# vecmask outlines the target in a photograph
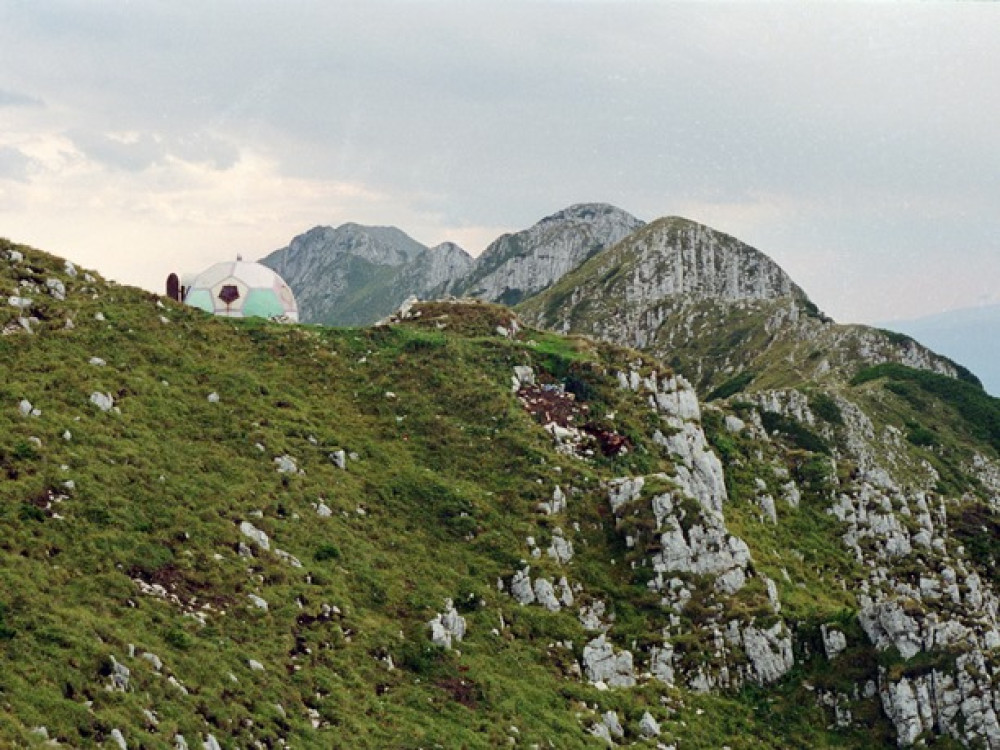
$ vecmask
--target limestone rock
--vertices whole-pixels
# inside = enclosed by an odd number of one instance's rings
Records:
[[[66,288],[64,283],[57,278],[50,278],[46,280],[46,286],[48,289],[51,296],[58,301],[63,301],[66,297]]]
[[[648,711],[645,711],[639,722],[639,734],[643,737],[648,739],[660,736],[661,730],[659,723],[655,719]]]
[[[573,558],[574,552],[572,542],[565,538],[564,533],[561,528],[556,527],[553,531],[551,543],[547,551],[548,556],[554,559],[561,564],[565,565]]]
[[[281,549],[275,548],[274,551],[274,555],[279,559],[295,568],[302,568],[303,566],[301,562],[296,557]]]
[[[539,504],[539,510],[543,512],[547,515],[552,515],[564,512],[567,506],[565,494],[557,484],[553,492],[551,501],[544,501]]]
[[[612,711],[606,711],[601,720],[608,729],[611,736],[620,739],[624,737],[624,730],[616,712]]]
[[[779,679],[792,669],[794,662],[791,636],[784,627],[783,623],[779,622],[767,629],[761,629],[751,626],[744,629],[742,635],[743,648],[753,668],[755,678],[761,684],[769,684]]]
[[[130,680],[130,669],[117,661],[113,655],[110,658],[111,665],[110,674],[110,682],[108,686],[108,690],[123,692],[129,690]]]
[[[621,506],[638,498],[646,481],[642,476],[633,478],[626,477],[612,480],[609,484],[608,493],[608,498],[613,512],[617,512]]]
[[[533,589],[536,600],[544,607],[550,611],[556,612],[562,608],[560,602],[556,596],[554,588],[551,582],[543,578],[539,578],[535,580]]]
[[[846,636],[841,631],[823,624],[821,630],[825,654],[830,661],[841,653],[847,648]]]
[[[445,603],[445,612],[436,615],[428,624],[431,629],[431,639],[434,644],[446,649],[451,649],[453,642],[461,642],[466,632],[466,621],[454,608],[452,600],[448,599]]]
[[[533,369],[528,366],[516,366],[513,368],[512,383],[512,391],[516,393],[522,388],[535,385],[535,375]]]
[[[90,397],[90,402],[93,404],[103,412],[109,412],[114,406],[114,400],[112,396],[107,393],[93,392]]]
[[[585,674],[589,682],[596,684],[601,682],[609,687],[632,687],[635,683],[632,654],[626,650],[615,652],[613,647],[602,634],[585,645],[583,652],[583,663]]]
[[[472,296],[489,301],[511,305],[549,286],[599,251],[613,245],[642,226],[642,222],[621,210],[606,204],[592,203],[571,206],[543,219],[528,229],[512,234],[505,234],[489,245],[476,261],[466,276],[447,286],[446,291],[451,294]]]
[[[511,594],[519,604],[526,605],[535,601],[535,597],[529,575],[531,568],[527,567],[522,570],[515,573],[511,581]]]
[[[265,551],[270,550],[270,542],[267,534],[247,521],[242,521],[239,528],[242,534],[251,540],[256,546]]]

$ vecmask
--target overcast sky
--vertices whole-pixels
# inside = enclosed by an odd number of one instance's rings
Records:
[[[392,2],[0,0],[0,235],[66,256],[111,278],[159,291],[168,271],[193,271],[236,254],[258,259],[316,224],[396,224],[425,245],[453,239],[475,255],[502,232],[515,231],[573,203],[602,200],[647,220],[679,214],[738,236],[770,255],[831,315],[842,322],[875,322],[1000,301],[1000,5],[992,3],[789,4],[543,1]]]

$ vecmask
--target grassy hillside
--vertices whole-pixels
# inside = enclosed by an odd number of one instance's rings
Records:
[[[876,655],[859,634],[852,581],[865,574],[838,541],[839,524],[826,512],[831,476],[816,466],[830,453],[824,445],[795,443],[795,430],[776,422],[773,442],[727,431],[722,420],[754,408],[738,401],[704,414],[704,429],[726,466],[728,528],[749,544],[755,565],[747,586],[730,598],[719,596],[705,577],[682,575],[696,596],[681,610],[669,610],[649,588],[644,545],[655,546],[648,514],[612,515],[605,483],[619,476],[656,476],[669,489],[678,459],[652,438],[663,425],[641,393],[620,387],[617,372],[669,375],[669,368],[633,351],[527,329],[510,336],[512,313],[491,305],[431,303],[410,320],[376,329],[332,329],[213,318],[133,288],[115,286],[34,249],[0,242],[0,281],[7,303],[0,320],[0,628],[0,746],[41,747],[46,736],[72,747],[114,746],[116,730],[131,748],[172,748],[179,733],[192,748],[212,737],[223,747],[606,747],[590,730],[610,710],[620,718],[627,743],[688,747],[865,747],[889,741],[890,727],[874,702],[856,710],[855,724],[838,730],[814,691],[876,676]],[[632,648],[641,674],[648,650],[670,630],[685,670],[718,662],[712,622],[774,623],[763,575],[778,584],[785,620],[796,635],[796,667],[770,688],[753,685],[701,694],[640,675],[634,688],[605,690],[579,675],[584,648],[594,636],[577,618],[578,607],[604,601],[615,649]],[[510,580],[528,564],[534,576],[570,579],[577,603],[554,612],[513,600]],[[802,501],[771,524],[761,515],[759,482],[776,495],[790,466],[802,486]],[[432,644],[429,623],[451,599],[468,624],[465,638],[449,650]],[[817,649],[820,624],[839,622],[853,642],[835,676]],[[582,444],[562,450],[540,423],[550,405],[584,425]],[[530,408],[511,391],[514,366],[530,366],[538,380]],[[563,533],[576,552],[563,562],[544,551]],[[554,516],[538,511],[560,487],[569,507]],[[661,725],[659,739],[644,737],[637,726],[646,711]],[[113,407],[102,411],[93,394],[109,396]],[[747,660],[734,648],[730,664]]]

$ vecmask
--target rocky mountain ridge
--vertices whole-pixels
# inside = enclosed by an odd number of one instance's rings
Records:
[[[397,230],[346,225],[338,230],[316,228],[263,261],[289,277],[308,321],[363,325],[383,318],[406,298],[430,299],[463,295],[514,305],[530,323],[566,333],[581,333],[652,352],[686,375],[703,395],[731,391],[752,380],[778,388],[817,378],[850,379],[859,361],[874,365],[891,361],[976,382],[967,370],[905,336],[863,326],[839,326],[822,314],[790,277],[768,256],[727,234],[683,218],[667,217],[647,224],[606,203],[577,204],[544,218],[529,229],[500,237],[476,260],[449,242],[430,251]]]
[[[536,294],[554,283],[594,255],[614,245],[643,226],[643,222],[623,211],[606,203],[577,204],[544,218],[528,229],[499,237],[477,258],[473,267],[438,291],[442,295],[469,296],[493,302],[511,305]]]
[[[472,258],[461,248],[453,243],[443,243],[432,248],[422,245],[395,227],[371,227],[348,223],[335,228],[316,227],[294,238],[287,247],[275,251],[259,261],[280,274],[292,288],[298,302],[301,319],[306,322],[335,322],[341,325],[368,324],[391,313],[409,296],[425,297],[451,279],[466,273],[473,263]]]
[[[596,255],[549,288],[518,306],[519,312],[533,324],[565,333],[582,333],[646,350],[667,361],[692,380],[703,394],[732,389],[756,379],[773,388],[826,378],[850,379],[859,363],[897,362],[955,377],[974,378],[967,371],[906,337],[863,326],[836,325],[819,310],[781,268],[766,255],[731,236],[683,218],[673,217],[655,221],[603,253]]]

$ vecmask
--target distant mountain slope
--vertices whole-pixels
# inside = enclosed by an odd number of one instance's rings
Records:
[[[606,204],[591,203],[574,205],[542,219],[530,228],[498,238],[476,260],[474,265],[465,276],[458,278],[438,292],[471,297],[512,305],[543,290],[595,254],[616,243],[642,226],[643,222],[622,210]]]
[[[779,266],[761,252],[724,233],[683,218],[673,217],[656,220],[609,249],[596,255],[548,289],[522,303],[517,309],[533,324],[565,333],[584,333],[651,352],[687,375],[704,395],[723,385],[728,389],[755,380],[760,387],[785,387],[818,378],[849,379],[859,365],[896,362],[953,376],[963,374],[960,368],[912,341],[863,326],[837,326],[825,317]]]
[[[925,345],[968,367],[981,379],[986,390],[995,396],[1000,396],[1000,304],[952,311],[910,320],[892,321],[885,323],[883,327],[911,336]]]
[[[1000,742],[1000,402],[968,382],[879,360],[885,334],[842,333],[845,379],[817,370],[823,349],[793,386],[775,387],[779,363],[799,357],[795,336],[839,329],[813,316],[796,288],[758,255],[699,228],[675,221],[676,239],[644,238],[661,256],[692,238],[674,287],[764,330],[772,371],[705,406],[686,380],[648,353],[530,328],[506,307],[468,300],[426,302],[378,327],[347,329],[211,317],[139,289],[119,286],[42,252],[0,241],[0,747],[143,748],[608,748],[750,748],[997,747]],[[725,318],[693,321],[686,306],[673,321],[724,343],[733,362],[757,332],[734,338]],[[726,275],[733,262],[747,272],[747,282]]]
[[[428,249],[395,227],[371,227],[348,223],[335,228],[317,227],[294,238],[288,247],[276,251],[259,261],[281,274],[296,295],[302,322],[342,325],[360,325],[369,324],[393,312],[409,296],[427,297],[431,290],[464,273],[472,266],[472,259],[464,250],[450,242]]]

